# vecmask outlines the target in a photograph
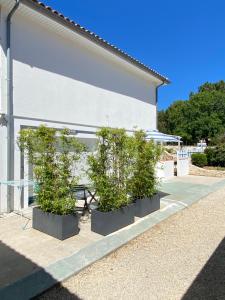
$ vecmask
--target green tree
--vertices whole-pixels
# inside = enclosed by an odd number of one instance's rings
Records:
[[[190,93],[189,100],[185,101],[175,101],[169,108],[164,111],[159,113],[159,129],[166,133],[177,135],[180,135],[185,143],[192,144],[197,142],[201,139],[205,139],[207,143],[211,140],[225,132],[225,81],[220,81],[217,83],[206,83],[200,86],[197,93]]]
[[[167,122],[167,114],[166,110],[162,110],[158,112],[158,130],[161,132],[167,132],[168,125]]]
[[[205,139],[208,144],[209,140],[215,137],[223,132],[225,128],[225,92],[217,91],[214,90],[210,91],[203,90],[202,92],[194,94],[188,102],[189,102],[191,110],[190,121],[190,133],[192,137],[192,142],[196,142],[201,139]]]
[[[211,91],[220,91],[225,92],[225,81],[221,80],[221,81],[215,83],[211,83],[207,82],[199,87],[198,90],[198,92]]]

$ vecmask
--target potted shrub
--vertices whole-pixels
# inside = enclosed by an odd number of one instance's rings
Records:
[[[131,168],[130,159],[130,139],[126,134],[124,129],[117,129],[103,128],[97,133],[98,139],[98,144],[96,153],[90,156],[89,157],[89,176],[93,184],[99,198],[98,207],[92,211],[91,220],[91,230],[102,235],[107,235],[128,225],[134,222],[134,206],[131,202],[131,200],[127,193],[127,183]]]
[[[78,217],[75,211],[75,200],[72,192],[73,188],[77,183],[78,178],[72,174],[72,169],[74,164],[79,158],[84,147],[78,142],[76,138],[70,136],[70,131],[66,129],[58,130],[44,126],[41,126],[36,129],[22,129],[18,140],[20,148],[27,155],[29,162],[33,167],[34,179],[38,187],[36,190],[37,207],[33,208],[33,228],[43,232],[61,240],[71,237],[79,232],[78,223]]]
[[[146,134],[142,131],[136,131],[134,135],[133,142],[133,168],[132,175],[129,181],[129,190],[135,204],[135,216],[139,217],[143,217],[159,209],[160,207],[160,197],[158,192],[157,194],[157,179],[155,174],[156,168],[156,164],[159,160],[162,150],[161,146],[156,146],[152,140],[148,141],[146,139]]]

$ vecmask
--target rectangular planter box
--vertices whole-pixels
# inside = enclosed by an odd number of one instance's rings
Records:
[[[155,211],[160,209],[160,195],[158,194],[156,194],[151,197],[152,198],[136,199],[135,202],[135,216],[139,217],[143,217]]]
[[[72,215],[58,215],[50,213],[47,213],[43,211],[37,207],[35,207],[34,209],[33,207],[33,212],[32,227],[35,229],[54,237],[60,240],[63,240],[73,236],[79,233],[79,232],[78,221],[79,223],[78,217],[76,214]]]
[[[134,204],[129,204],[131,205],[126,206],[114,211],[106,212],[102,212],[96,209],[92,210],[91,219],[91,229],[92,231],[105,236],[122,228],[134,223],[134,208],[135,208]]]

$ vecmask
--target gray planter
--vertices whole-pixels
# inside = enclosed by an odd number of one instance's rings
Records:
[[[135,208],[134,204],[129,204],[131,205],[126,206],[114,211],[106,212],[102,212],[96,209],[92,210],[91,219],[91,230],[97,233],[105,236],[122,228],[134,223],[134,208]]]
[[[160,195],[157,193],[150,198],[136,199],[135,202],[135,216],[138,217],[143,217],[155,211],[160,209]]]
[[[43,211],[37,207],[36,207],[34,208],[33,209],[33,221],[32,227],[35,229],[54,237],[60,240],[63,240],[73,236],[79,233],[79,232],[78,221],[79,223],[78,217],[76,214],[72,215],[58,215],[50,213],[47,213]]]

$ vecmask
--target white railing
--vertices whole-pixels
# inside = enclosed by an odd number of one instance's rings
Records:
[[[194,147],[190,148],[186,148],[178,152],[186,152],[189,158],[190,157],[191,157],[192,154],[197,153],[204,153],[205,147]]]

